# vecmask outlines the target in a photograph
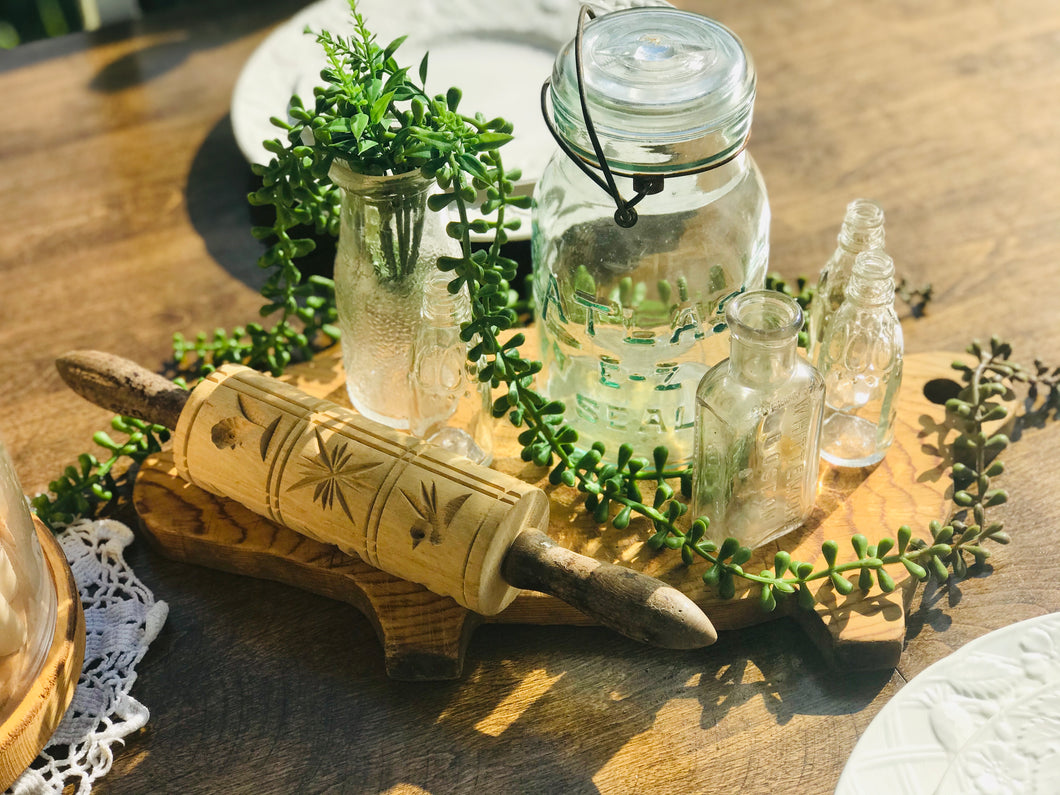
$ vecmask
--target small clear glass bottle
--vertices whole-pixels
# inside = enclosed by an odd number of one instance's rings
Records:
[[[452,275],[436,270],[426,278],[419,327],[412,343],[409,382],[411,393],[410,434],[463,456],[476,463],[488,465],[492,458],[492,421],[489,384],[478,381],[478,367],[467,360],[468,344],[460,339],[461,325],[471,320],[471,311],[466,286],[453,296],[447,288]]]
[[[818,362],[826,384],[826,407],[821,446],[823,458],[833,464],[850,467],[868,466],[881,461],[892,441],[897,397],[902,375],[903,334],[894,306],[894,267],[892,258],[883,251],[874,250],[858,254],[847,290],[845,301],[826,327]]]
[[[695,431],[692,515],[710,518],[707,537],[719,542],[732,535],[749,548],[761,546],[800,526],[813,510],[819,465],[818,444],[823,414],[824,384],[822,377],[797,351],[797,336],[803,322],[802,310],[793,299],[775,291],[756,291],[741,295],[727,306],[726,317],[731,333],[730,356],[709,370],[698,387]]]
[[[837,240],[837,247],[819,274],[815,296],[809,311],[810,338],[808,348],[808,356],[813,363],[819,363],[820,345],[828,323],[842,304],[856,257],[863,251],[883,248],[885,243],[884,212],[877,203],[869,199],[856,198],[847,205],[845,216]]]

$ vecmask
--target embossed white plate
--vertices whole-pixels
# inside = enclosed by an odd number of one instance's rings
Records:
[[[430,51],[428,91],[441,94],[455,84],[463,90],[462,110],[507,118],[515,124],[515,139],[504,148],[505,167],[522,169],[523,178],[517,185],[517,193],[530,194],[555,146],[540,116],[539,92],[561,47],[574,36],[580,0],[359,0],[358,7],[382,47],[403,34],[408,37],[397,53],[398,61],[415,72],[424,53]],[[308,103],[326,60],[313,36],[304,34],[305,27],[349,36],[352,30],[347,0],[318,0],[276,28],[251,55],[238,78],[231,103],[231,119],[237,144],[249,162],[266,163],[270,157],[261,142],[278,137],[283,132],[269,123],[271,116],[286,118],[289,99],[296,92]],[[634,6],[669,5],[665,0],[598,0],[592,4],[602,12]],[[522,214],[522,226],[509,236],[514,239],[530,238],[529,213]]]
[[[1060,792],[1060,612],[1017,623],[982,636],[918,674],[882,709],[859,740],[840,778],[836,795],[874,795],[881,793],[963,795]]]

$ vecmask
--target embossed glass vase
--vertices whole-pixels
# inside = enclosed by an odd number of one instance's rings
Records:
[[[408,430],[414,406],[409,377],[412,366],[412,346],[423,321],[421,311],[427,276],[434,271],[439,256],[460,256],[457,242],[446,235],[443,216],[429,209],[426,202],[434,183],[415,172],[391,176],[368,176],[356,173],[337,160],[330,169],[331,180],[342,189],[340,229],[334,273],[336,300],[347,389],[352,406],[362,415],[397,429]]]
[[[891,257],[881,250],[870,250],[857,255],[843,304],[827,324],[818,361],[826,382],[827,398],[821,444],[822,458],[837,466],[856,467],[870,466],[882,460],[893,441],[898,395],[902,378],[904,345],[901,325],[895,311],[894,263]]]

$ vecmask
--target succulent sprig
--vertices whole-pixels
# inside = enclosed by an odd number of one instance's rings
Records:
[[[1057,405],[1060,368],[1052,369],[1037,361],[1033,373],[1011,360],[1012,347],[994,336],[986,346],[975,340],[966,348],[973,362],[955,361],[952,365],[963,385],[957,395],[946,402],[946,427],[957,434],[951,444],[955,460],[950,473],[954,483],[953,509],[947,522],[930,521],[926,538],[915,537],[909,525],[900,527],[893,538],[886,537],[873,544],[860,533],[850,538],[854,558],[840,563],[838,543],[830,539],[821,545],[823,564],[796,560],[783,550],[775,555],[773,570],[765,569],[756,574],[743,570],[753,553],[732,537],[719,544],[703,538],[709,523],[703,518],[695,519],[687,533],[666,526],[647,542],[652,546],[679,549],[686,564],[700,559],[709,565],[702,579],[725,599],[735,595],[737,581],[743,580],[759,587],[760,602],[767,611],[775,608],[778,600],[793,594],[801,607],[812,607],[816,600],[808,584],[827,578],[840,595],[877,586],[887,594],[897,586],[885,567],[900,563],[912,577],[922,581],[933,578],[943,582],[952,574],[963,579],[971,565],[984,562],[991,554],[986,542],[1006,544],[1011,540],[1002,523],[989,510],[1008,501],[1008,493],[992,483],[1005,469],[997,455],[1009,445],[1009,437],[1001,431],[991,432],[989,428],[1008,419],[1010,413],[1001,399],[1012,399],[1014,384],[1025,383],[1045,406]]]
[[[165,427],[118,415],[111,420],[111,429],[126,436],[124,442],[115,441],[107,431],[98,431],[92,439],[101,452],[86,452],[79,455],[76,464],[68,465],[49,485],[49,493],[38,494],[30,501],[40,520],[51,527],[67,524],[77,518],[111,512],[121,499],[119,477],[115,473],[116,464],[128,465],[125,459],[139,464],[150,455],[161,450],[161,444],[168,440],[169,432]]]

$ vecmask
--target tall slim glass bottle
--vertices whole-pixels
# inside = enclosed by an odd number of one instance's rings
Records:
[[[712,368],[702,380],[697,391],[692,516],[706,516],[710,521],[707,537],[719,542],[731,535],[750,548],[762,545],[800,526],[813,510],[819,464],[818,447],[825,385],[818,371],[797,353],[797,335],[803,323],[802,311],[794,299],[774,291],[758,291],[743,294],[728,305],[725,315],[731,332],[730,356]]]
[[[878,204],[870,199],[858,198],[848,204],[843,222],[837,238],[837,247],[819,274],[815,296],[809,311],[810,336],[808,350],[810,361],[819,363],[820,346],[827,324],[842,304],[857,255],[863,251],[883,248],[885,242],[884,223],[884,212]]]
[[[857,257],[843,304],[827,326],[817,364],[824,375],[826,387],[826,409],[821,446],[823,458],[835,465],[857,467],[875,464],[883,458],[892,441],[897,397],[902,375],[903,340],[902,330],[894,308],[894,266],[891,257],[881,250],[862,252]]]
[[[410,433],[480,464],[488,465],[492,458],[492,421],[489,384],[479,381],[477,365],[467,360],[468,346],[460,337],[461,326],[471,320],[471,309],[466,286],[454,295],[446,289],[452,274],[436,270],[426,277],[420,324],[412,344],[409,382],[411,389]]]

